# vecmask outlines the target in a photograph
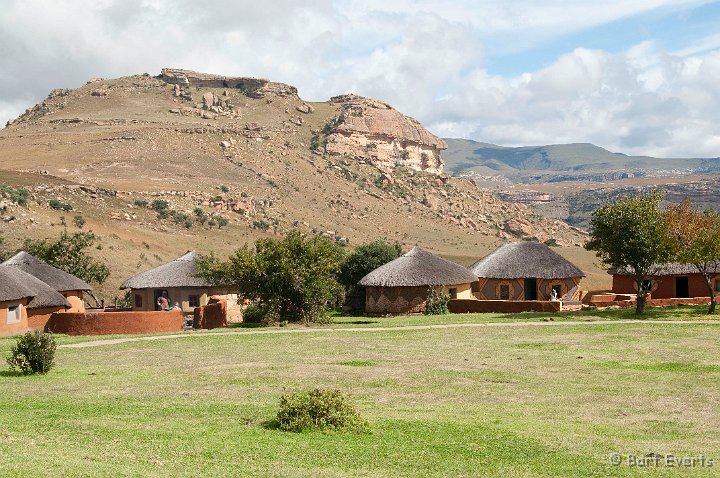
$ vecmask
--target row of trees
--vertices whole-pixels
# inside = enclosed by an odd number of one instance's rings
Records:
[[[375,268],[398,257],[401,253],[401,245],[380,240],[360,246],[350,253],[335,241],[319,236],[305,236],[295,230],[281,240],[266,238],[258,239],[253,246],[245,245],[235,251],[227,261],[221,261],[211,255],[199,261],[199,275],[219,284],[231,284],[237,287],[241,299],[252,301],[261,308],[264,322],[292,321],[322,322],[328,311],[341,305],[345,300],[347,294],[364,294],[356,285],[361,278]]]
[[[720,214],[712,209],[701,211],[693,207],[691,201],[687,199],[678,205],[670,205],[665,210],[661,208],[662,195],[658,191],[631,197],[625,197],[604,205],[594,212],[591,221],[591,240],[586,244],[586,249],[594,251],[608,266],[629,269],[633,276],[638,288],[636,314],[641,315],[644,310],[650,290],[644,285],[661,271],[664,264],[671,262],[692,264],[705,280],[710,298],[709,314],[714,313],[716,308],[715,292],[711,280],[720,266]]]

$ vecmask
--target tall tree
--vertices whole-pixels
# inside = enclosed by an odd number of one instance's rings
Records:
[[[110,272],[107,266],[103,263],[94,259],[85,251],[96,242],[96,236],[91,232],[77,232],[69,235],[66,229],[56,241],[46,240],[26,240],[24,244],[24,250],[30,254],[56,267],[91,283],[102,284],[108,277]]]
[[[359,246],[348,255],[341,266],[338,279],[346,288],[346,304],[354,311],[360,311],[364,308],[365,296],[365,288],[357,284],[365,275],[379,267],[399,257],[402,253],[402,246],[397,242],[391,243],[383,239],[379,239]]]
[[[254,247],[245,245],[234,252],[226,262],[221,262],[212,256],[199,261],[199,274],[216,283],[232,284],[237,286],[239,297],[257,302],[265,308],[270,319],[311,322],[321,322],[327,311],[341,303],[344,291],[336,278],[345,253],[344,249],[334,241],[321,237],[306,237],[294,230],[283,240],[265,238],[257,240]]]
[[[649,289],[643,286],[659,272],[661,267],[672,258],[672,250],[667,240],[666,225],[659,204],[663,196],[656,192],[629,197],[623,197],[602,206],[591,215],[591,239],[585,246],[587,250],[595,251],[602,261],[612,267],[627,269],[634,275],[637,293],[636,314],[643,315]]]
[[[685,199],[682,203],[667,208],[664,215],[667,226],[667,235],[677,261],[683,263],[692,264],[703,277],[709,292],[710,300],[708,314],[714,314],[716,307],[716,292],[713,287],[713,278],[720,270],[720,215],[714,210],[699,211],[695,209],[689,199]]]

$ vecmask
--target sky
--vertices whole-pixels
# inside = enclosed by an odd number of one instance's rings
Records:
[[[93,77],[111,78],[142,73],[158,74],[163,66],[229,75],[262,77],[294,85],[303,99],[320,102],[338,94],[354,93],[382,100],[418,120],[438,136],[463,138],[509,146],[589,142],[616,152],[665,157],[719,157],[720,147],[720,2],[693,0],[361,0],[272,0],[267,2],[206,0],[0,0],[0,124],[44,99],[54,88],[77,88]]]

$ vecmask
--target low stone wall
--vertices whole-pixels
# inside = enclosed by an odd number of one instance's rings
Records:
[[[121,334],[139,334],[169,332],[177,332],[183,330],[183,313],[177,309],[172,311],[142,312],[125,311],[121,312],[93,312],[77,313],[57,312],[52,314],[45,327],[45,331],[70,335],[98,335]]]
[[[508,313],[531,312],[559,312],[561,309],[561,302],[557,301],[513,301],[491,300],[456,299],[450,301],[448,307],[451,313]]]
[[[195,309],[193,328],[198,329],[211,329],[228,326],[227,301],[222,300]]]

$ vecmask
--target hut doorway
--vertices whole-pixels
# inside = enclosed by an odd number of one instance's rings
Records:
[[[524,278],[524,299],[528,301],[532,301],[537,300],[537,280],[534,278]]]
[[[676,293],[675,298],[689,298],[689,279],[686,275],[685,277],[676,277]]]

